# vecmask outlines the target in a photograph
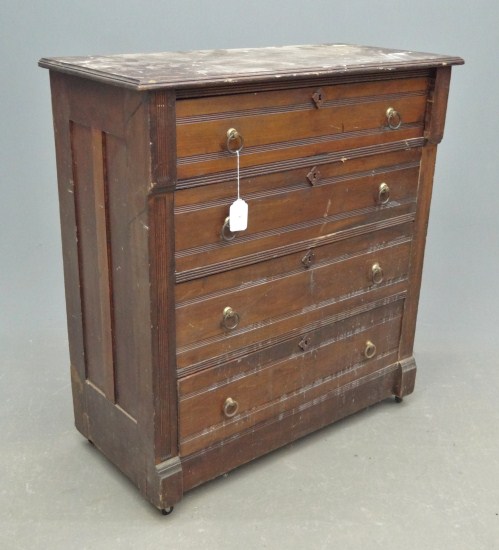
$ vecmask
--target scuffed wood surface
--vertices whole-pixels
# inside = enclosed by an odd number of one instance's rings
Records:
[[[188,86],[232,84],[268,79],[317,77],[337,74],[404,70],[460,64],[464,62],[460,57],[345,44],[323,44],[245,49],[192,51],[100,56],[41,58],[39,66],[139,90],[166,88],[182,88]]]

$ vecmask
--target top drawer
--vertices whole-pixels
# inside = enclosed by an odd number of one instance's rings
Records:
[[[235,158],[227,151],[227,130],[233,126],[244,137],[243,167],[279,162],[299,157],[307,157],[340,150],[420,137],[422,136],[429,80],[427,76],[383,81],[325,86],[318,88],[303,88],[279,91],[239,94],[217,97],[178,100],[176,108],[177,122],[177,135],[178,179],[187,179],[235,169]],[[388,108],[393,108],[399,115],[389,121],[387,115]]]

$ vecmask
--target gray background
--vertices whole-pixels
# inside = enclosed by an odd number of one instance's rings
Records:
[[[497,180],[499,79],[497,69],[499,14],[497,1],[373,1],[219,1],[88,0],[84,2],[3,0],[0,5],[1,120],[0,165],[1,198],[0,265],[0,489],[0,547],[5,548],[200,548],[395,548],[403,544],[405,548],[499,548],[499,451],[497,395],[499,362],[494,347],[499,318],[497,283],[499,268],[499,184]],[[72,419],[53,137],[52,132],[48,72],[35,66],[41,56],[99,54],[280,45],[326,42],[347,42],[464,56],[467,65],[453,70],[445,137],[439,149],[416,341],[416,355],[419,365],[417,392],[398,407],[386,402],[190,493],[169,518],[162,518],[136,494],[132,487],[74,431]]]

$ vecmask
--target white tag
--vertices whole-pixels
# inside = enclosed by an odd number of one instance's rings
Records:
[[[229,228],[231,232],[239,231],[243,231],[247,229],[248,221],[248,204],[242,199],[238,198],[235,202],[231,204],[229,212]]]

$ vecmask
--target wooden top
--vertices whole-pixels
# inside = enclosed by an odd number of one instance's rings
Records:
[[[42,58],[38,65],[52,70],[76,75],[136,90],[148,90],[164,88],[182,88],[211,85],[227,85],[276,79],[298,79],[339,75],[349,73],[383,72],[463,64],[462,58],[445,55],[341,44],[322,44],[247,49],[213,50],[77,57]]]

